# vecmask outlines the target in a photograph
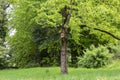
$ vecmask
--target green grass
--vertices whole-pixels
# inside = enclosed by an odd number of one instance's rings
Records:
[[[120,80],[120,60],[115,60],[117,61],[113,61],[113,64],[109,65],[106,67],[98,69],[93,69],[77,68],[69,68],[69,74],[65,75],[63,75],[60,73],[60,69],[59,67],[55,67],[39,68],[41,67],[36,68],[20,69],[12,69],[0,70],[0,80]]]
[[[114,68],[98,69],[91,69],[75,68],[69,68],[69,73],[68,75],[64,75],[60,74],[60,68],[56,67],[52,67],[48,68],[32,68],[26,69],[10,70],[0,70],[0,80],[120,80],[120,68],[114,69]]]

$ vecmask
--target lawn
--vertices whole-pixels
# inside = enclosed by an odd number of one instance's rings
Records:
[[[96,69],[92,69],[76,68],[69,68],[69,73],[68,75],[64,75],[60,74],[60,68],[56,67],[51,67],[49,68],[34,68],[24,69],[10,70],[12,69],[8,70],[0,70],[0,80],[120,80],[120,68],[112,68]]]

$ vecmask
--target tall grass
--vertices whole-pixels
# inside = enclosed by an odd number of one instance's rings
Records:
[[[67,75],[62,75],[60,72],[60,68],[56,67],[53,67],[49,68],[32,68],[26,69],[10,70],[0,70],[0,80],[120,80],[120,69],[116,68],[118,69],[114,69],[112,68],[113,69],[108,68],[102,69],[91,69],[75,68],[69,68],[69,74]]]

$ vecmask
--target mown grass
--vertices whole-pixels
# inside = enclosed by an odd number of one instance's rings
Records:
[[[60,68],[56,67],[52,67],[50,68],[32,68],[26,69],[10,70],[0,70],[0,80],[120,80],[120,69],[116,68],[118,69],[91,69],[75,68],[69,68],[69,73],[68,75],[64,75],[60,74]]]
[[[0,80],[120,80],[120,61],[116,61],[111,65],[109,65],[106,67],[98,69],[93,69],[77,68],[69,68],[69,74],[65,75],[62,75],[60,72],[60,68],[58,67],[38,68],[40,67],[36,68],[22,69],[16,69],[0,70]]]

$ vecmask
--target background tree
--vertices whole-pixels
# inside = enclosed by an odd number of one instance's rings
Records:
[[[52,61],[55,61],[55,63],[60,61],[60,47],[62,46],[60,40],[60,35],[64,30],[65,29],[61,30],[61,27],[63,22],[62,21],[65,17],[61,15],[62,11],[61,10],[65,8],[65,5],[69,9],[65,11],[69,12],[70,10],[71,5],[72,5],[72,14],[70,19],[69,24],[65,25],[65,28],[68,30],[66,34],[67,38],[68,44],[66,49],[70,50],[72,64],[77,62],[77,56],[83,56],[84,54],[85,49],[90,47],[89,46],[92,44],[96,46],[98,46],[98,44],[104,44],[112,43],[117,44],[120,36],[118,35],[120,32],[119,27],[120,21],[119,23],[120,15],[119,0],[108,0],[104,1],[98,0],[80,0],[82,1],[77,0],[73,0],[73,3],[70,5],[70,0],[46,0],[42,1],[36,0],[30,1],[32,0],[22,0],[18,1],[16,0],[14,4],[15,8],[13,10],[11,23],[9,23],[13,25],[12,27],[17,30],[16,31],[15,35],[8,37],[8,41],[11,49],[11,51],[13,54],[13,58],[17,66],[22,67],[23,67],[29,63],[33,63],[41,65],[48,64],[48,62],[51,66]],[[51,56],[53,58],[51,61]],[[67,52],[66,50],[65,53]]]
[[[7,33],[7,29],[5,25],[7,21],[6,14],[7,16],[6,11],[6,10],[9,6],[9,3],[7,1],[1,0],[0,1],[0,69],[3,68],[7,67],[7,60],[6,55],[7,55],[5,46],[4,41],[5,43],[5,38]]]

